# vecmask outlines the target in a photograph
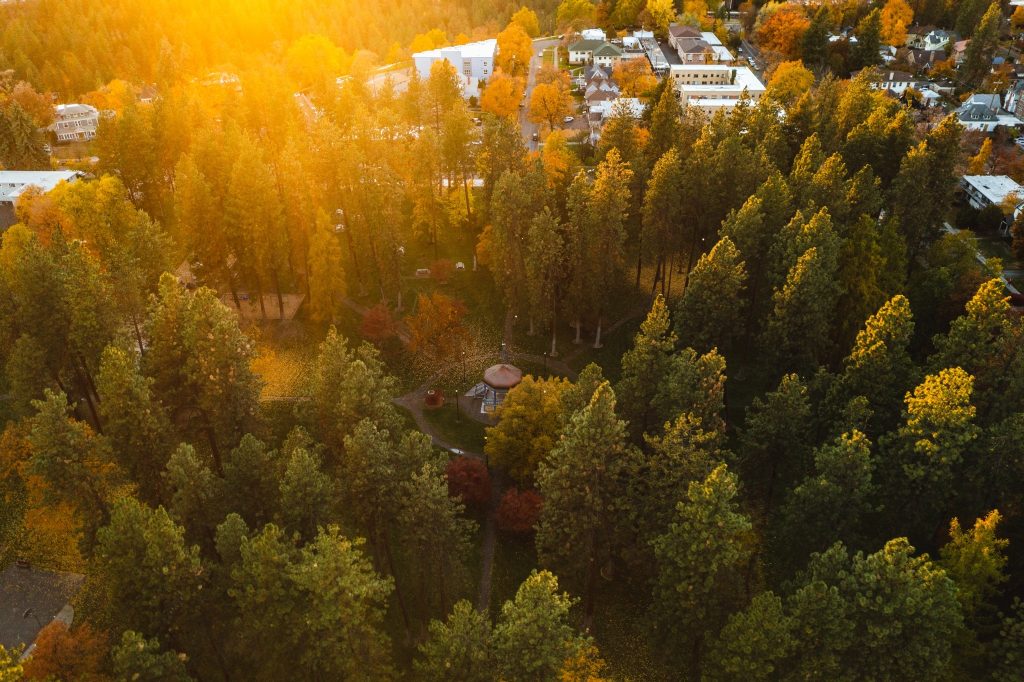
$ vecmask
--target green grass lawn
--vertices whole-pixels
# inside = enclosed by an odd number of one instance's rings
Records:
[[[490,604],[492,615],[496,617],[504,602],[513,598],[520,585],[538,565],[532,536],[528,537],[506,534],[499,531],[496,544],[492,574],[492,580]]]
[[[425,418],[432,427],[436,429],[439,436],[446,441],[457,447],[477,452],[482,452],[484,441],[484,425],[470,418],[465,414],[457,415],[454,402],[450,402],[439,408],[431,409],[425,409],[423,413]]]
[[[976,236],[977,249],[987,258],[995,257],[1000,258],[1005,269],[1024,269],[1024,262],[1015,257],[1010,248],[1009,242],[997,235]]]

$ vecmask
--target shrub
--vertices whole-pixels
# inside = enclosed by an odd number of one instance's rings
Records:
[[[488,470],[484,462],[477,458],[462,456],[458,456],[449,461],[446,470],[448,482],[449,494],[453,497],[459,497],[466,506],[481,508],[487,505],[490,501],[492,493],[492,488]]]
[[[360,333],[363,338],[378,344],[395,335],[395,323],[390,311],[385,304],[380,303],[368,310],[363,316],[360,328]]]
[[[431,275],[434,279],[441,283],[446,283],[451,277],[454,272],[454,265],[452,261],[447,259],[440,259],[433,262],[430,267]]]
[[[497,510],[497,522],[498,528],[504,531],[515,533],[532,533],[539,519],[543,504],[543,500],[539,494],[532,490],[526,490],[520,491],[513,486],[504,494]]]

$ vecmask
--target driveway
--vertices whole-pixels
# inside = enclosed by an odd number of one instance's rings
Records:
[[[532,139],[533,133],[540,132],[539,127],[529,121],[526,114],[533,89],[536,84],[536,76],[542,64],[542,60],[539,55],[544,51],[560,44],[561,40],[557,38],[546,38],[533,41],[533,52],[531,57],[524,97],[527,105],[520,109],[520,125],[524,143],[530,151],[536,151],[539,147],[538,142]]]

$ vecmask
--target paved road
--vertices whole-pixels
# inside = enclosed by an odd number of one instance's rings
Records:
[[[533,53],[531,57],[524,97],[527,105],[520,109],[520,127],[524,142],[530,151],[536,151],[540,145],[532,139],[533,133],[539,132],[539,128],[528,120],[526,114],[530,98],[536,82],[536,76],[542,64],[542,59],[539,55],[545,50],[560,44],[560,39],[554,38],[533,40]]]

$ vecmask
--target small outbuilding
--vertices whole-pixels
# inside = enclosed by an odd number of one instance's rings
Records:
[[[511,364],[499,363],[488,368],[484,373],[483,382],[477,386],[474,392],[481,400],[481,411],[487,413],[493,413],[503,401],[508,392],[522,381],[522,371]]]

